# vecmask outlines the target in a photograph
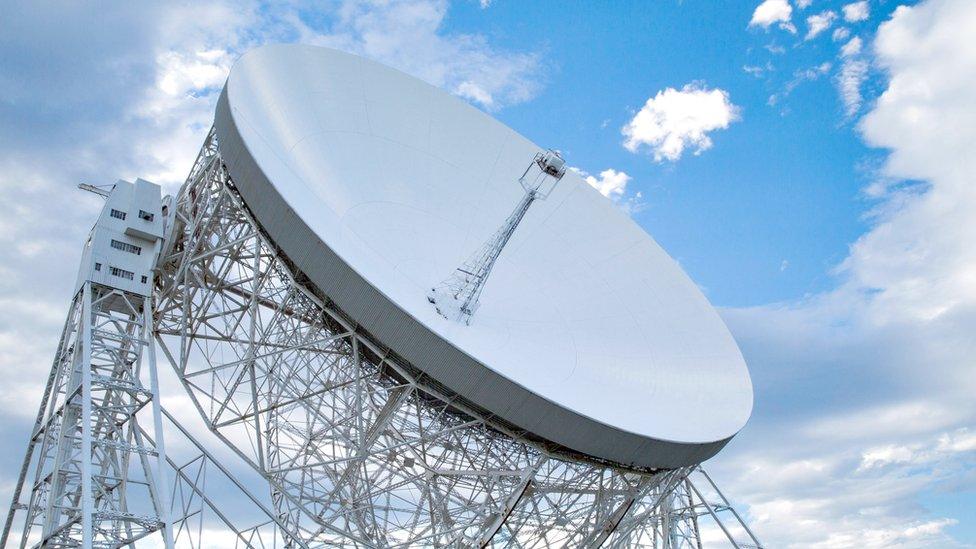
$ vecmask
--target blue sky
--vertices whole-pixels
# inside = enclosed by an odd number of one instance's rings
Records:
[[[499,2],[484,11],[474,4],[460,4],[449,12],[446,27],[465,32],[481,32],[507,47],[540,52],[542,77],[548,85],[533,101],[502,110],[497,116],[537,141],[565,149],[574,164],[594,173],[611,166],[633,176],[632,188],[642,190],[649,207],[634,217],[680,261],[716,304],[738,306],[790,299],[830,287],[832,281],[825,273],[845,257],[848,245],[866,228],[860,217],[867,206],[859,194],[865,176],[856,168],[872,155],[852,131],[829,77],[797,88],[777,109],[767,106],[768,98],[794,78],[793,71],[833,60],[839,46],[828,37],[794,44],[787,33],[746,31],[751,9],[741,3],[687,2],[621,3],[612,7],[594,4],[536,3],[529,5]],[[677,163],[655,163],[621,148],[620,129],[652,92],[697,81],[728,91],[733,102],[742,109],[742,121],[713,136],[719,145],[701,156],[686,155]],[[746,66],[763,66],[768,62],[778,66],[768,77],[756,78],[742,70]],[[878,7],[871,19],[856,26],[868,30],[884,19],[893,6]],[[790,48],[789,55],[771,53],[763,47],[771,42]]]
[[[63,319],[82,242],[100,204],[72,190],[78,182],[108,183],[119,177],[152,179],[175,193],[205,135],[223,79],[236,56],[261,43],[295,41],[332,46],[378,59],[460,95],[544,146],[558,148],[669,251],[720,309],[751,366],[757,401],[750,425],[708,466],[771,547],[971,547],[976,545],[976,376],[976,215],[973,144],[976,139],[976,3],[966,0],[829,2],[825,0],[680,1],[589,3],[415,0],[391,3],[232,3],[210,0],[193,4],[139,3],[93,11],[84,7],[30,3],[6,5],[0,25],[0,302],[0,407],[0,441],[17,451],[0,457],[0,497],[6,499]]]

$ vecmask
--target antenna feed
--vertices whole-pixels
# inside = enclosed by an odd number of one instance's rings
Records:
[[[565,161],[559,152],[551,149],[543,153],[538,153],[535,158],[536,163],[539,165],[542,171],[558,180],[564,175],[566,170]]]
[[[460,321],[467,325],[479,306],[480,295],[496,261],[517,227],[534,201],[546,199],[566,171],[565,161],[557,151],[551,149],[536,154],[518,181],[525,192],[515,209],[491,238],[466,262],[459,267],[445,280],[438,286],[431,288],[427,296],[429,303],[433,304],[438,314],[450,320]]]

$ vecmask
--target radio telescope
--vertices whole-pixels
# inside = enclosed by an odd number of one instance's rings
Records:
[[[183,488],[245,547],[279,543],[297,547],[700,547],[699,517],[711,516],[734,547],[760,544],[698,465],[714,455],[744,426],[752,410],[752,386],[745,363],[727,328],[691,280],[643,230],[584,181],[557,151],[539,147],[476,108],[430,85],[373,61],[321,47],[281,45],[255,49],[237,61],[220,96],[212,129],[180,194],[160,200],[158,187],[142,180],[94,190],[107,199],[83,261],[78,291],[35,427],[10,516],[25,510],[22,540],[57,546],[119,547],[160,530],[165,545],[190,544],[184,523],[198,516],[174,496]],[[174,371],[211,435],[267,483],[265,502],[160,406],[155,379],[157,349]],[[204,463],[224,474],[268,519],[245,529],[163,448],[163,434],[188,438]],[[96,315],[112,316],[112,326],[129,335],[109,337]],[[135,513],[131,486],[145,487],[143,512]],[[152,436],[139,425],[139,410],[151,412]],[[106,349],[96,367],[94,339]]]

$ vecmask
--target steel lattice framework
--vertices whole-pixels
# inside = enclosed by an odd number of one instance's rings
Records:
[[[711,518],[732,547],[760,547],[759,542],[700,466],[669,470],[636,470],[598,462],[532,438],[459,399],[375,341],[296,271],[254,220],[229,178],[212,131],[179,195],[164,206],[166,240],[156,263],[154,296],[147,297],[86,281],[72,302],[0,542],[20,538],[19,547],[123,547],[159,534],[164,547],[649,547],[670,549],[703,547],[700,519]],[[159,404],[154,338],[211,433],[241,458],[271,491],[258,496],[225,463]],[[177,452],[167,453],[162,441],[165,420],[167,437],[177,437]],[[243,503],[255,511],[251,517],[237,513]],[[21,512],[24,518],[19,532],[12,523]]]
[[[86,281],[73,300],[38,413],[3,534],[6,543],[16,511],[25,510],[21,548],[32,542],[44,547],[117,547],[129,544],[161,529],[165,540],[171,544],[166,493],[157,488],[166,484],[164,469],[158,467],[166,453],[145,437],[136,415],[145,408],[152,409],[154,424],[160,425],[161,420],[150,326],[150,299]],[[140,373],[147,354],[151,387],[142,386]]]
[[[300,545],[375,547],[487,547],[661,546],[668,537],[663,505],[684,481],[689,470],[653,471],[627,470],[565,454],[512,429],[465,404],[381,346],[297,274],[249,214],[223,164],[212,132],[172,209],[168,245],[160,262],[155,321],[158,341],[209,428],[269,481],[274,509],[288,537]]]

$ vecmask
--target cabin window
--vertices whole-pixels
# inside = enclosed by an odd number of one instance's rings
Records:
[[[116,249],[135,254],[136,255],[141,255],[141,247],[128,243],[112,239],[111,242],[111,247]]]
[[[134,280],[134,273],[114,266],[110,266],[110,274],[114,276],[122,278],[128,280]]]

